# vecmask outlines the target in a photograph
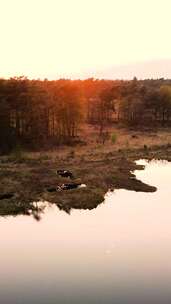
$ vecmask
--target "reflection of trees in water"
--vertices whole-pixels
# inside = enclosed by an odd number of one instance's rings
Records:
[[[104,189],[100,189],[100,194],[99,192],[99,188],[96,188],[96,191],[91,191],[89,188],[89,191],[82,193],[77,196],[74,196],[74,193],[68,193],[66,201],[66,196],[60,197],[60,201],[56,202],[56,196],[52,197],[48,200],[40,200],[34,201],[28,198],[24,200],[24,198],[20,201],[15,198],[15,201],[13,198],[12,200],[4,199],[0,201],[0,216],[11,216],[24,215],[31,216],[37,221],[41,221],[42,215],[46,213],[47,209],[53,206],[59,207],[57,208],[71,215],[71,209],[80,209],[89,210],[94,209],[104,201],[105,191]],[[138,192],[156,192],[157,188],[144,183],[139,180],[132,174],[132,176],[128,178],[124,178],[123,180],[119,179],[115,181],[115,188],[118,189],[122,188]],[[122,187],[122,183],[126,187]]]
[[[33,216],[35,220],[40,221],[41,219],[41,215],[44,213],[48,203],[47,202],[39,201],[37,202],[33,202],[32,205],[33,203],[33,208],[34,209],[30,210],[30,215],[32,215]]]
[[[0,216],[5,216],[3,217],[10,216],[25,215],[29,216],[33,216],[35,220],[39,221],[40,219],[41,221],[41,216],[45,211],[49,203],[44,201],[32,202],[33,203],[12,201],[2,200],[0,206]]]
[[[62,206],[59,204],[57,204],[57,205],[59,209],[59,210],[64,211],[68,214],[70,215],[71,213],[72,208],[68,206]]]
[[[45,214],[48,210],[50,208],[55,205],[57,210],[63,211],[70,215],[71,214],[71,210],[76,208],[71,204],[65,204],[57,203],[46,201],[37,201],[29,203],[23,202],[25,203],[20,202],[16,202],[10,203],[10,201],[8,207],[7,204],[7,200],[4,200],[2,205],[1,203],[0,208],[0,216],[6,217],[7,216],[12,216],[23,215],[32,216],[36,221],[40,221],[42,218],[43,214]],[[90,207],[82,205],[84,206],[77,208],[76,209],[88,209],[90,210],[95,208],[103,201],[99,201],[97,205],[97,201],[93,206]]]

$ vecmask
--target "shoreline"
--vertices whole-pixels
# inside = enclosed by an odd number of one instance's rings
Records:
[[[66,157],[65,159],[51,157],[49,151],[49,157],[39,158],[26,157],[15,159],[8,157],[0,157],[0,194],[12,193],[15,195],[10,199],[0,199],[0,216],[4,216],[22,214],[30,214],[30,209],[33,214],[38,214],[43,211],[34,206],[33,202],[40,201],[48,201],[57,205],[60,209],[70,213],[71,209],[91,209],[95,208],[104,201],[104,196],[109,189],[124,189],[133,191],[150,192],[156,191],[156,188],[151,185],[148,185],[139,180],[137,180],[133,172],[136,170],[143,170],[144,166],[136,164],[135,161],[141,159],[151,160],[154,159],[171,161],[171,144],[155,146],[149,148],[145,147],[140,149],[120,149],[110,152],[96,154],[91,157],[87,154],[78,156],[74,154],[71,158]],[[70,182],[69,178],[63,178],[56,175],[55,171],[62,168],[71,170],[75,177],[74,182],[86,184],[87,188],[69,190],[58,192],[49,193],[47,190],[48,187],[55,187],[59,184]]]

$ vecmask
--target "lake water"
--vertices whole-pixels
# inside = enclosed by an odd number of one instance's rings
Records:
[[[54,205],[50,205],[45,208],[41,221],[36,221],[33,217],[23,216],[0,218],[0,303],[5,304],[64,304],[87,304],[148,303],[171,303],[171,163],[165,162],[155,162],[147,163],[143,160],[138,162],[146,165],[145,170],[135,172],[138,179],[157,187],[157,193],[137,193],[132,191],[118,190],[106,195],[105,202],[93,210],[72,210],[70,215],[60,210]]]

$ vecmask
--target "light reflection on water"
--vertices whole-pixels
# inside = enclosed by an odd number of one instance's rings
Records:
[[[171,279],[171,264],[170,260],[171,252],[171,189],[170,185],[171,175],[171,164],[166,162],[149,162],[141,161],[140,163],[146,165],[146,169],[141,171],[135,171],[137,178],[158,188],[156,193],[140,193],[124,190],[118,190],[107,194],[104,203],[92,210],[72,210],[71,215],[61,211],[54,205],[46,204],[41,222],[37,222],[31,217],[22,216],[5,218],[0,218],[1,244],[0,255],[1,259],[0,284],[0,304],[22,304],[39,303],[43,304],[70,303],[88,304],[101,303],[143,303],[171,303],[171,297],[170,285]]]

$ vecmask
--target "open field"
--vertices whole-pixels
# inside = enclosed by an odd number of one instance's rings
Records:
[[[171,144],[171,128],[151,129],[146,129],[138,130],[132,129],[132,130],[122,126],[120,127],[116,125],[116,127],[110,126],[106,129],[109,134],[109,138],[104,145],[100,143],[99,138],[99,130],[97,126],[87,125],[81,127],[79,134],[78,134],[82,140],[75,146],[59,146],[53,149],[45,151],[41,151],[41,146],[40,151],[36,152],[24,152],[24,156],[30,158],[36,159],[40,158],[42,159],[49,158],[55,160],[56,158],[59,159],[64,160],[72,158],[77,159],[75,158],[82,157],[88,159],[96,158],[98,155],[105,154],[111,152],[118,151],[119,149],[123,150],[138,149],[143,149],[144,145],[148,147],[159,146]],[[111,136],[112,138],[112,134],[116,134],[116,142],[112,144]],[[11,156],[14,154],[12,152]]]
[[[122,188],[137,191],[152,192],[156,190],[155,187],[147,185],[136,179],[132,171],[139,169],[142,170],[144,166],[136,165],[134,161],[142,158],[151,159],[162,159],[171,160],[171,130],[142,132],[138,131],[131,131],[121,128],[113,128],[110,132],[116,134],[116,142],[112,143],[110,139],[103,145],[97,142],[98,134],[98,130],[94,127],[90,127],[84,130],[84,137],[85,144],[78,145],[73,147],[60,147],[51,151],[31,152],[15,151],[9,155],[0,157],[0,194],[11,193],[15,195],[10,199],[6,199],[0,200],[0,215],[25,214],[33,214],[38,220],[40,211],[32,202],[44,200],[54,203],[61,209],[69,213],[72,208],[85,209],[91,209],[103,202],[105,193],[110,189],[112,190]],[[73,172],[75,179],[74,181],[86,184],[86,188],[51,193],[47,192],[47,187],[55,187],[59,184],[66,183],[68,179],[59,177],[55,174],[57,169],[68,169]]]

